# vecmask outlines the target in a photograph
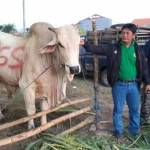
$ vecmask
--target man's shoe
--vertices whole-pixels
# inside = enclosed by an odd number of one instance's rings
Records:
[[[133,137],[137,138],[140,134],[140,132],[138,132],[134,133],[130,132],[130,135]]]
[[[123,138],[123,134],[115,132],[113,132],[113,136],[118,139],[122,139]]]

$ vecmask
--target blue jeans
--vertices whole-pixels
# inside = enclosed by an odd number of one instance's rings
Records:
[[[114,105],[113,112],[113,121],[114,133],[117,134],[122,134],[124,129],[123,125],[123,121],[122,118],[125,101],[126,101],[129,109],[129,128],[128,128],[130,133],[133,134],[138,134],[140,130],[140,115],[139,111],[140,103],[140,92],[138,86],[139,85],[135,82],[126,83],[119,81],[112,87],[112,93]]]

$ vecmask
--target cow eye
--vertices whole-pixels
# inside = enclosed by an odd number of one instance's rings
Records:
[[[59,46],[63,48],[65,47],[60,43],[58,43]]]

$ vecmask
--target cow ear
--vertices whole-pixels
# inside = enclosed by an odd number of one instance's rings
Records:
[[[51,53],[55,51],[56,47],[56,45],[46,45],[46,46],[40,49],[40,53],[42,54],[47,53]]]
[[[40,52],[41,54],[46,53],[53,53],[51,52],[55,51],[57,44],[57,40],[55,36],[53,39],[53,40],[46,44],[46,46],[45,46],[41,48],[40,47]]]

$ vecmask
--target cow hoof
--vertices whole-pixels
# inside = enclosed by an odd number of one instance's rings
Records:
[[[0,120],[4,119],[5,117],[1,112],[0,115]]]
[[[28,129],[30,130],[35,128],[35,125],[28,125]]]
[[[69,98],[65,98],[64,101],[70,103],[71,101]]]
[[[33,121],[29,121],[28,124],[28,128],[29,130],[35,128],[34,122]]]

